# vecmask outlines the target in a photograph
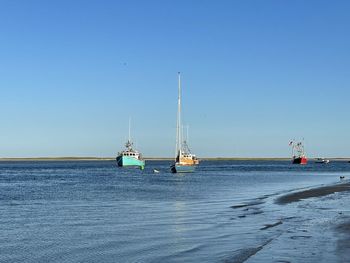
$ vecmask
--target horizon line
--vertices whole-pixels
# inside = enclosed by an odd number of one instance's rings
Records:
[[[77,160],[96,161],[100,160],[101,161],[105,160],[106,161],[115,160],[117,157],[107,157],[85,156],[63,156],[49,157],[42,156],[38,157],[0,157],[0,161],[33,161],[37,160],[39,161],[50,160],[54,161],[57,160],[67,161],[71,160],[72,161]],[[291,160],[291,157],[199,157],[200,160]],[[175,157],[144,157],[145,160],[173,160]],[[327,159],[334,160],[350,160],[350,157],[322,157]],[[310,157],[307,159],[316,159],[320,157]]]

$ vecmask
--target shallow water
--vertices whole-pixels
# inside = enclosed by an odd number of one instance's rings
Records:
[[[294,165],[283,161],[203,161],[194,174],[171,174],[169,170],[170,161],[148,161],[144,170],[117,168],[112,161],[85,161],[53,162],[0,162],[0,262],[244,262],[303,262],[320,262],[341,261],[343,254],[337,250],[338,237],[331,230],[334,225],[350,212],[344,208],[350,199],[348,192],[286,205],[279,205],[274,202],[277,197],[291,191],[338,182],[340,174],[350,178],[350,164],[343,162],[333,162],[326,165],[311,163],[305,166]],[[161,173],[152,173],[155,168]],[[324,242],[325,237],[331,244]]]

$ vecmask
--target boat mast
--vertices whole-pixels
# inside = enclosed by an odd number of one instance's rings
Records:
[[[302,138],[302,146],[301,144],[302,148],[302,157],[305,157],[305,153],[304,142],[304,138]]]
[[[129,117],[129,128],[128,139],[130,143],[131,141],[131,134],[130,136],[131,132],[130,131],[131,127],[130,129],[131,123],[131,117]]]
[[[125,145],[128,151],[131,151],[132,149],[131,134],[130,129],[131,131],[131,117],[129,117],[129,127],[128,140]]]
[[[180,130],[181,126],[181,83],[180,72],[178,72],[178,105],[177,118],[176,135],[176,148],[175,159],[179,153],[180,156],[181,148],[181,134]]]
[[[189,140],[189,125],[187,125],[186,128],[186,141],[188,144]]]

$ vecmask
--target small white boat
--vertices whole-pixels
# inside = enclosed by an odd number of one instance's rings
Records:
[[[330,162],[330,160],[329,159],[321,158],[317,158],[315,162],[316,163],[321,163],[326,164]]]

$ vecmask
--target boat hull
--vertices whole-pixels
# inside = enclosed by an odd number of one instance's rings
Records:
[[[145,163],[145,161],[144,160],[140,160],[132,157],[126,156],[119,156],[116,158],[117,164],[118,166],[123,167],[139,167],[140,169],[144,169]]]
[[[328,159],[318,159],[314,162],[316,163],[321,164],[326,164],[330,162]]]
[[[305,157],[295,157],[294,159],[293,157],[292,163],[295,164],[307,164],[307,158]]]
[[[171,172],[174,173],[190,173],[194,172],[196,167],[194,166],[196,165],[179,164],[177,163],[171,166]]]

